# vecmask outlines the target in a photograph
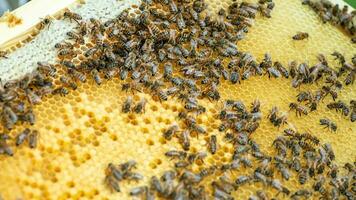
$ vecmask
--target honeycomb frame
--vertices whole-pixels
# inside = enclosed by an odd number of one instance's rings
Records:
[[[122,185],[123,191],[119,194],[113,194],[103,184],[104,169],[108,162],[118,162],[134,158],[145,162],[139,162],[137,170],[144,174],[155,175],[159,176],[162,169],[172,167],[172,163],[161,157],[163,152],[180,146],[176,143],[166,143],[161,136],[162,131],[174,122],[178,111],[182,110],[182,106],[173,99],[163,103],[156,102],[146,94],[134,94],[134,99],[139,100],[142,96],[148,99],[147,110],[143,115],[127,114],[122,114],[114,107],[120,107],[125,99],[126,93],[121,92],[118,86],[119,80],[115,79],[111,81],[106,81],[99,87],[94,86],[93,80],[79,86],[77,90],[64,97],[55,96],[44,99],[42,103],[34,109],[36,113],[41,113],[34,128],[38,129],[41,133],[39,148],[32,150],[24,146],[17,149],[13,158],[0,157],[1,168],[12,173],[0,175],[0,180],[7,180],[5,185],[0,185],[0,190],[5,198],[13,199],[18,198],[17,194],[27,199],[74,199],[89,198],[111,199],[117,197],[127,198],[127,194],[130,188],[138,184],[133,182]],[[332,64],[336,65],[329,55],[333,50],[345,51],[348,61],[356,49],[355,45],[350,44],[346,35],[330,25],[321,24],[316,15],[296,1],[286,2],[276,1],[276,6],[292,8],[297,7],[294,11],[296,16],[303,16],[300,20],[306,23],[308,28],[313,27],[318,27],[308,31],[316,34],[304,44],[290,41],[290,36],[298,30],[303,24],[297,23],[292,26],[288,32],[277,33],[280,26],[269,31],[268,24],[278,24],[278,20],[283,20],[284,24],[289,24],[292,19],[282,18],[289,12],[276,8],[271,19],[258,18],[248,34],[246,39],[240,42],[240,49],[250,51],[260,60],[265,52],[263,47],[285,45],[278,49],[270,49],[273,60],[280,60],[284,64],[293,59],[300,61],[308,60],[311,64],[316,62],[315,56],[319,53],[325,53]],[[298,118],[290,111],[289,118],[300,131],[309,130],[319,136],[325,142],[331,142],[336,154],[337,162],[341,164],[356,156],[352,146],[355,142],[356,127],[350,122],[345,120],[340,114],[325,108],[327,103],[331,99],[327,99],[320,104],[320,113],[314,113],[303,118]],[[258,97],[262,103],[262,111],[265,115],[273,105],[278,105],[281,110],[288,111],[288,103],[293,101],[298,91],[292,88],[289,81],[282,78],[269,80],[267,76],[253,77],[238,86],[223,82],[220,88],[222,92],[222,99],[237,98],[248,104]],[[207,130],[213,134],[218,135],[218,140],[222,141],[222,135],[216,131],[219,121],[214,118],[218,111],[219,104],[213,104],[207,101],[202,101],[209,112],[205,115],[198,118],[198,123],[206,125]],[[267,150],[270,145],[262,141],[271,140],[282,131],[272,127],[264,118],[260,127],[253,137],[262,145],[262,149]],[[326,133],[318,124],[317,119],[326,115],[338,124],[342,124],[336,134]],[[348,101],[356,95],[356,89],[347,86],[340,94],[340,99]],[[205,150],[206,140],[196,140],[192,140],[193,151]],[[223,157],[231,157],[231,146],[220,146],[217,154]],[[242,192],[235,192],[237,197],[249,197],[255,189],[251,184]],[[216,158],[212,156],[207,158],[208,163],[222,162],[223,158]],[[316,86],[302,86],[300,90],[307,89],[316,89]],[[25,127],[17,127],[11,133],[16,133]],[[326,40],[328,37],[337,40],[337,44]],[[119,129],[123,126],[128,126],[127,130],[122,133]],[[267,41],[270,36],[279,38],[275,41]],[[265,32],[264,37],[259,36],[258,32]],[[148,181],[148,175],[139,185]],[[324,33],[317,33],[316,29],[322,29]],[[117,150],[113,144],[117,144],[121,147]],[[66,190],[62,191],[60,186],[65,186]],[[313,121],[307,128],[303,126]],[[152,159],[147,159],[147,155],[151,155]],[[320,135],[323,131],[327,135]],[[131,147],[145,147],[135,149]],[[269,195],[275,194],[274,190]]]

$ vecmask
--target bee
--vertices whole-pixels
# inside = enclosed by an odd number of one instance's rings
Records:
[[[305,197],[305,199],[308,199],[312,194],[309,190],[303,189],[301,189],[297,191],[291,195],[291,199],[299,199],[300,196]]]
[[[272,75],[274,78],[278,78],[281,77],[281,73],[275,68],[273,67],[269,67],[268,69],[267,67],[267,72],[269,76],[269,79]]]
[[[93,69],[92,71],[91,69],[91,74],[93,78],[94,79],[96,84],[99,85],[101,85],[102,81],[98,71],[97,69]]]
[[[281,163],[277,163],[276,166],[279,171],[281,174],[283,178],[284,179],[288,181],[290,177],[290,174],[287,168]]]
[[[339,102],[334,102],[327,104],[327,108],[330,109],[334,109],[338,112],[340,110],[343,112],[341,113],[345,115],[343,116],[348,116],[349,112],[350,112],[350,108],[343,102],[341,101],[337,101]]]
[[[168,96],[166,92],[162,90],[159,90],[157,94],[160,101],[163,100],[163,101],[167,101],[168,100]]]
[[[347,75],[344,82],[345,82],[345,85],[349,85],[354,83],[356,74],[355,70],[351,71],[347,74]]]
[[[55,95],[58,94],[62,96],[67,96],[65,95],[69,94],[69,92],[67,88],[63,87],[59,87],[55,89],[54,89],[52,93],[53,94]]]
[[[136,187],[132,189],[131,189],[129,194],[132,196],[136,196],[141,195],[147,192],[148,192],[148,187],[146,186],[138,186],[140,187]]]
[[[334,58],[335,56],[334,60],[338,60],[339,64],[343,65],[343,63],[344,65],[346,61],[344,56],[340,53],[337,51],[335,51],[331,54]]]
[[[350,103],[352,111],[351,110],[350,118],[351,122],[355,122],[356,120],[356,100],[351,100]]]
[[[186,130],[182,132],[180,138],[179,137],[180,141],[180,142],[184,150],[187,151],[190,149],[190,131],[188,130]]]
[[[120,188],[119,184],[112,175],[108,175],[107,177],[106,175],[105,181],[107,185],[108,185],[110,189],[116,191],[116,192],[120,192],[121,191]]]
[[[142,113],[142,111],[145,112],[145,106],[147,102],[148,101],[144,98],[143,98],[136,104],[138,105],[135,105],[133,109],[135,113]]]
[[[326,189],[323,187],[323,186],[325,182],[325,178],[321,175],[320,175],[317,180],[314,184],[313,187],[314,191],[320,192],[321,193],[325,193],[322,191]]]
[[[308,179],[308,175],[307,170],[303,169],[298,173],[298,179],[299,183],[303,185],[304,184],[305,184]]]
[[[260,112],[260,101],[257,99],[256,98],[252,104],[251,113],[256,113]]]
[[[297,101],[300,102],[307,101],[312,99],[312,93],[311,95],[310,91],[304,91],[300,92],[297,96]]]
[[[16,136],[16,146],[18,146],[22,144],[28,137],[29,133],[31,132],[30,129],[27,128],[24,130]]]
[[[235,183],[239,186],[244,185],[242,184],[250,183],[248,182],[252,181],[251,177],[246,175],[240,175],[240,177],[239,175],[235,181]]]
[[[122,112],[126,113],[130,112],[132,104],[133,101],[131,96],[128,96],[124,103],[122,107]]]
[[[79,20],[82,20],[82,17],[78,14],[73,12],[68,9],[66,9],[66,10],[63,15],[63,16],[66,20],[67,17],[70,21],[72,20],[76,21],[79,25]]]
[[[60,81],[67,86],[68,86],[74,90],[78,89],[77,88],[77,84],[74,82],[70,80],[71,79],[67,77],[63,75],[63,76],[60,77]]]
[[[57,69],[51,64],[44,62],[37,62],[38,67],[37,69],[41,72],[46,74],[47,75],[52,76],[50,77],[55,77],[56,75]]]
[[[306,107],[302,105],[295,103],[290,103],[289,107],[292,111],[293,109],[296,110],[296,117],[299,113],[299,116],[303,115],[301,114],[308,115],[308,111]]]
[[[291,63],[290,61],[288,65],[289,67],[289,74],[290,74],[292,78],[296,78],[295,77],[297,74],[297,67],[298,63],[295,61],[291,61]]]
[[[175,167],[178,168],[187,168],[185,167],[189,166],[190,163],[186,161],[180,161],[176,163],[175,162]]]
[[[85,81],[86,83],[86,76],[85,74],[78,71],[72,68],[69,68],[68,70],[68,74],[70,75],[75,79],[80,81],[84,83]]]
[[[61,61],[61,64],[66,67],[70,69],[71,67],[71,69],[75,69],[76,68],[73,62],[69,61]]]
[[[38,29],[41,30],[42,30],[47,26],[48,29],[52,23],[52,21],[51,17],[48,16],[43,19],[41,21],[38,25]]]
[[[305,133],[301,134],[301,137],[305,138],[305,140],[309,140],[316,145],[319,145],[320,141],[317,137],[312,135],[308,133]]]
[[[274,66],[285,78],[289,78],[289,74],[288,70],[284,67],[283,66],[280,62],[276,61],[274,64]]]
[[[309,34],[305,32],[299,32],[291,38],[294,40],[303,40],[309,38]]]
[[[0,58],[4,58],[7,59],[8,57],[7,56],[8,52],[6,51],[0,51]]]
[[[33,130],[28,136],[29,143],[29,147],[32,148],[36,148],[39,134],[37,130]]]
[[[328,86],[323,86],[322,88],[322,92],[323,90],[325,94],[324,97],[325,97],[329,94],[331,95],[334,101],[338,98],[338,93],[330,87]]]
[[[26,96],[28,100],[31,104],[39,104],[41,101],[41,97],[35,93],[35,92],[28,88],[25,90]]]
[[[57,43],[55,44],[55,48],[60,49],[72,49],[75,47],[69,42],[65,42],[61,43]]]
[[[211,135],[209,141],[208,145],[210,153],[215,154],[217,151],[217,139],[216,135]]]
[[[329,119],[325,118],[323,118],[318,121],[320,121],[320,125],[326,126],[325,127],[330,129],[331,130],[335,132],[337,129],[337,125]]]
[[[165,156],[173,158],[179,158],[177,159],[182,160],[186,158],[187,157],[187,153],[183,151],[172,150],[167,152],[166,151]]]

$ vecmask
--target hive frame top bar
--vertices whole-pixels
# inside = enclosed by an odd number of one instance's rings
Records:
[[[77,0],[33,0],[28,3],[22,6],[11,12],[13,14],[19,17],[23,20],[22,24],[18,25],[14,27],[8,27],[7,23],[0,23],[0,50],[15,46],[18,42],[24,40],[29,33],[33,30],[33,27],[41,21],[41,19],[48,15],[53,15],[72,4],[76,2],[81,2]],[[343,6],[346,5],[353,9],[348,4],[341,0],[331,0],[331,2],[336,3]]]

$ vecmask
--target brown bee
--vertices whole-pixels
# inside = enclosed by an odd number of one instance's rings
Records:
[[[6,51],[0,51],[0,58],[8,58],[6,55],[9,53]]]
[[[122,107],[122,112],[126,113],[130,112],[132,104],[133,101],[131,96],[128,96],[124,103]]]
[[[291,38],[294,40],[303,40],[308,38],[309,36],[309,34],[305,32],[299,32]]]
[[[352,110],[351,113],[350,118],[351,122],[355,122],[356,120],[356,100],[351,100],[350,102],[350,106]]]
[[[25,130],[20,133],[16,136],[16,146],[18,146],[22,144],[28,137],[28,136],[30,133],[30,129],[26,128]]]
[[[78,71],[72,68],[69,68],[68,70],[68,74],[72,76],[75,80],[78,80],[82,82],[86,82],[86,76],[85,74]]]
[[[215,154],[217,150],[217,139],[216,135],[211,135],[209,141],[208,145],[209,147],[209,151],[213,154]]]
[[[306,107],[302,105],[295,103],[290,103],[289,107],[292,111],[293,109],[296,110],[296,115],[300,114],[298,115],[301,116],[301,114],[308,115],[308,111]]]
[[[180,138],[180,142],[184,150],[187,151],[190,149],[190,131],[188,130],[186,130],[182,132]]]
[[[77,22],[79,25],[79,20],[82,20],[82,17],[78,14],[73,12],[68,9],[67,8],[63,15],[64,18],[68,18],[70,21],[73,20]]]
[[[337,129],[337,125],[329,119],[325,118],[321,118],[323,119],[320,119],[320,125],[324,125],[325,127],[330,129],[331,130],[335,132]]]
[[[97,69],[93,69],[92,71],[91,69],[91,74],[93,78],[94,79],[96,84],[99,85],[101,85],[102,81],[99,73]]]
[[[60,96],[65,96],[70,93],[69,92],[67,89],[67,88],[60,86],[62,87],[59,87],[53,90],[52,94],[56,95],[57,94],[62,95]]]
[[[48,16],[43,19],[41,21],[38,26],[39,30],[42,30],[43,29],[47,26],[48,29],[52,23],[52,20],[50,16]]]
[[[36,148],[38,140],[39,134],[37,130],[33,130],[28,136],[29,143],[29,147],[32,148]]]
[[[147,102],[146,98],[142,98],[133,109],[135,113],[140,113],[145,112],[145,106]]]
[[[67,86],[68,86],[74,90],[78,89],[77,88],[77,84],[75,82],[71,81],[69,77],[63,76],[61,76],[60,79],[61,82]]]
[[[105,181],[109,188],[117,192],[118,192],[122,191],[120,189],[119,183],[115,180],[114,176],[110,175],[107,175],[105,179]]]
[[[170,126],[166,131],[164,131],[163,135],[165,139],[170,140],[172,137],[179,129],[178,125],[174,125]]]
[[[37,68],[39,71],[52,77],[55,77],[56,75],[57,70],[54,65],[44,62],[37,62],[38,68]]]
[[[72,49],[75,47],[69,42],[65,42],[61,43],[57,43],[55,44],[55,48],[60,49]]]

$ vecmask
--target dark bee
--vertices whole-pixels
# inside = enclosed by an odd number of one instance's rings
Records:
[[[337,129],[337,125],[329,119],[325,118],[321,118],[323,119],[320,119],[320,125],[325,126],[325,127],[330,129],[331,130],[335,132]]]
[[[147,192],[148,192],[148,190],[147,186],[138,186],[140,187],[136,187],[132,189],[131,189],[129,194],[132,196],[138,196],[143,194]]]
[[[345,57],[340,53],[336,51],[334,51],[331,55],[335,57],[335,60],[338,60],[341,65],[343,65],[346,61],[345,62]]]
[[[303,169],[298,173],[298,179],[299,183],[303,185],[304,184],[305,184],[308,179],[308,175],[307,170]]]
[[[77,22],[79,25],[79,20],[82,20],[82,17],[78,14],[73,12],[68,9],[67,8],[63,15],[64,18],[67,18],[71,20],[69,21],[73,20]]]
[[[31,132],[30,129],[27,128],[24,130],[16,136],[16,146],[18,146],[22,144],[26,139],[27,141],[28,136],[30,133]]]
[[[299,116],[303,115],[301,114],[308,115],[308,111],[306,107],[302,105],[295,103],[290,103],[289,107],[292,111],[293,109],[296,110],[296,115],[300,114],[299,115]]]
[[[37,62],[38,68],[37,68],[39,71],[52,77],[55,77],[56,75],[57,69],[52,65],[48,63],[44,62]]]
[[[309,38],[309,34],[305,32],[299,32],[291,38],[294,40],[303,40]]]
[[[340,109],[341,111],[344,116],[348,116],[349,112],[350,114],[350,109],[344,102],[340,101],[336,102],[334,102],[327,104],[327,108],[330,109],[334,109],[338,112]]]
[[[55,44],[55,48],[62,49],[73,49],[74,47],[71,43],[67,42],[62,42],[64,43],[57,43]]]
[[[41,21],[38,26],[39,30],[41,30],[45,28],[47,26],[48,29],[52,22],[52,19],[48,16],[43,19]]]
[[[165,139],[170,140],[172,137],[179,129],[178,125],[174,125],[170,126],[166,131],[164,131],[163,135]]]
[[[59,87],[55,89],[54,89],[52,93],[53,94],[55,95],[58,94],[62,96],[67,96],[65,95],[69,94],[69,92],[67,88],[63,87]]]
[[[180,142],[184,150],[187,151],[190,149],[190,134],[189,130],[186,130],[182,132],[180,136]]]
[[[93,69],[92,71],[91,69],[91,74],[93,78],[94,79],[96,84],[99,85],[101,85],[102,81],[98,71],[97,69]]]
[[[328,86],[323,86],[322,89],[323,90],[325,94],[324,97],[325,97],[329,94],[331,95],[334,101],[338,98],[338,93],[332,88]]]
[[[35,93],[35,92],[30,89],[27,89],[25,90],[26,96],[28,100],[31,104],[39,104],[41,101],[41,97]]]
[[[181,160],[185,159],[187,157],[187,153],[183,151],[171,150],[172,151],[167,151],[165,154],[165,156],[173,158],[177,158]]]
[[[11,156],[13,156],[14,152],[13,154],[13,151],[6,142],[6,140],[0,140],[0,154],[5,154]]]
[[[29,142],[29,147],[32,148],[36,148],[38,141],[37,143],[39,135],[39,134],[37,130],[34,130],[29,134],[28,138]]]
[[[120,188],[119,184],[112,175],[108,175],[107,177],[106,175],[105,181],[109,188],[117,192],[120,192],[121,191]]]
[[[86,82],[86,76],[85,74],[78,71],[74,69],[70,68],[69,70],[68,68],[68,74],[72,76],[75,80],[78,80],[82,82]]]
[[[122,112],[126,113],[130,112],[132,104],[133,101],[131,96],[128,96],[124,103],[122,107]]]
[[[299,199],[299,197],[305,197],[305,199],[308,199],[312,194],[309,190],[303,189],[301,189],[297,191],[291,195],[291,199]]]
[[[281,73],[277,69],[273,67],[269,67],[268,69],[267,67],[267,72],[269,76],[269,79],[272,75],[272,77],[277,78],[281,77]]]
[[[356,100],[352,100],[350,101],[351,111],[350,118],[351,122],[355,122],[356,120]]]
[[[217,151],[217,137],[215,135],[211,135],[209,141],[208,145],[210,153],[215,154]]]
[[[74,90],[78,89],[77,88],[77,84],[74,82],[70,80],[71,79],[65,76],[61,76],[60,79],[61,82],[67,86],[68,86]]]
[[[290,77],[289,76],[289,73],[287,69],[284,67],[283,66],[280,62],[279,63],[278,61],[274,63],[274,67],[286,78]]]
[[[147,102],[148,101],[144,98],[142,98],[135,106],[133,109],[135,113],[140,113],[145,112],[145,106]]]

